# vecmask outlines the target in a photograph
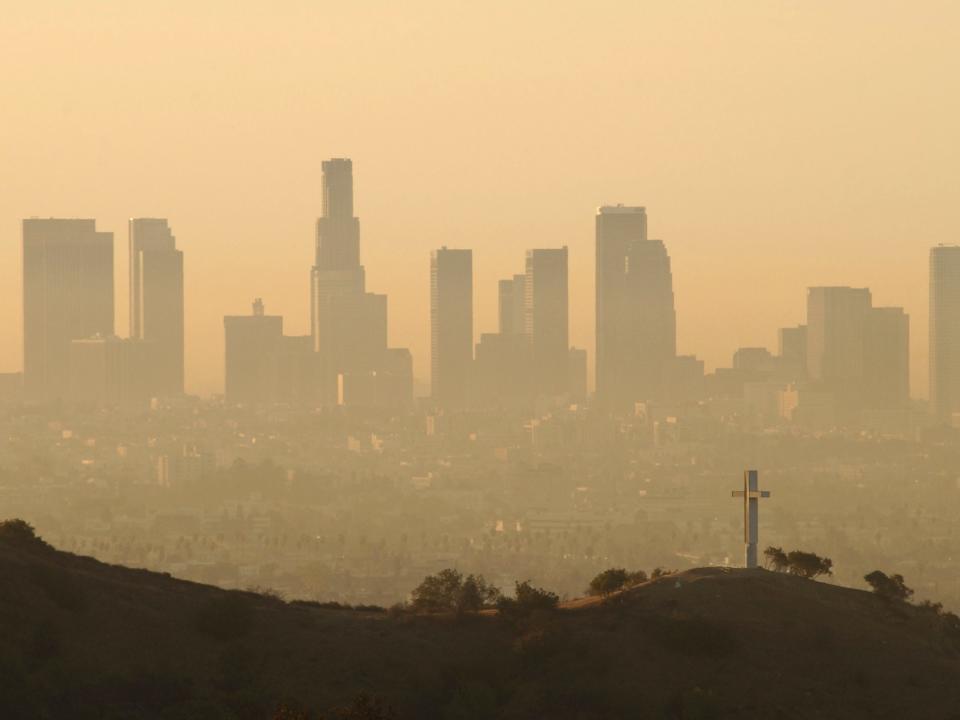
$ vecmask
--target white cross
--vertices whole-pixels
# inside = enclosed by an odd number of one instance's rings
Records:
[[[758,568],[758,499],[770,497],[771,493],[767,491],[760,491],[758,487],[758,472],[754,470],[746,470],[744,474],[744,489],[732,491],[732,497],[744,497],[745,561],[747,568]]]

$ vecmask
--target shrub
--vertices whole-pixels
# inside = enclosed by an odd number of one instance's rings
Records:
[[[779,547],[770,546],[763,552],[766,559],[765,563],[767,567],[775,572],[786,572],[789,566],[788,555]]]
[[[913,589],[906,586],[902,575],[896,574],[889,576],[878,569],[864,576],[864,580],[872,587],[874,593],[888,601],[907,601],[914,593]]]
[[[515,583],[515,598],[501,597],[496,605],[503,615],[518,617],[526,616],[538,611],[548,611],[556,609],[559,603],[559,595],[541,588],[534,587],[529,581]]]
[[[661,566],[657,566],[652,572],[649,579],[657,579],[675,574],[679,571],[675,570],[670,570],[665,568]]]
[[[586,592],[592,596],[606,596],[616,591],[647,581],[647,574],[642,571],[630,572],[622,568],[610,568],[600,573],[592,579]]]
[[[11,519],[0,522],[0,540],[17,547],[50,547],[36,533],[32,525],[21,519]]]
[[[791,552],[787,555],[788,573],[805,578],[812,579],[822,575],[832,575],[832,560],[828,558],[819,556],[813,553],[796,550]]]
[[[434,575],[427,576],[413,592],[411,606],[414,611],[431,613],[444,612],[455,612],[459,613],[474,612],[496,603],[500,596],[500,590],[488,582],[480,575],[470,575],[464,578],[460,572],[454,569],[446,569]]]

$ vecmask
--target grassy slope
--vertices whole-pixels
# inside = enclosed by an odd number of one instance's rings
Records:
[[[147,572],[121,568],[50,550],[11,547],[0,540],[0,718],[268,717],[279,701],[319,711],[345,702],[362,691],[371,691],[393,703],[402,718],[708,718],[719,717],[794,718],[960,718],[960,654],[928,612],[893,607],[867,593],[760,571],[701,569],[649,583],[603,601],[591,600],[569,602],[562,610],[516,624],[497,618],[388,617],[384,614],[289,605],[261,596],[227,592]]]

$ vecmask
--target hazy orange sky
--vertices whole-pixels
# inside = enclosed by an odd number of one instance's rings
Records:
[[[804,321],[806,286],[824,284],[870,286],[877,304],[903,305],[912,316],[912,393],[926,396],[927,252],[933,244],[960,242],[960,92],[960,2],[859,0],[776,2],[771,1],[409,2],[67,2],[0,0],[0,371],[21,368],[20,219],[30,216],[95,217],[100,228],[116,233],[117,334],[127,334],[126,219],[132,216],[168,217],[186,257],[187,390],[204,393],[222,391],[223,314],[247,313],[252,297],[261,296],[291,334],[306,333],[315,218],[320,212],[320,161],[331,156],[353,157],[362,250],[370,290],[389,293],[390,342],[413,349],[418,379],[429,374],[429,249],[442,245],[474,248],[478,299],[476,332],[496,329],[496,279],[521,271],[526,247],[570,246],[571,341],[593,353],[593,221],[596,205],[620,202],[647,206],[652,237],[664,239],[673,259],[680,351],[703,356],[709,368],[727,364],[738,345],[776,345],[776,328]]]

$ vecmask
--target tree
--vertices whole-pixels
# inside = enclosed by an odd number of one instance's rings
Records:
[[[785,572],[789,566],[788,556],[780,547],[768,546],[764,552],[767,567],[775,572]]]
[[[518,617],[529,615],[536,611],[547,611],[556,609],[559,603],[559,596],[552,592],[534,586],[528,581],[515,583],[515,598],[501,597],[497,603],[497,607],[503,615]]]
[[[796,550],[787,554],[788,572],[793,575],[805,578],[812,579],[822,575],[832,575],[832,560],[828,558],[819,556],[814,553]]]
[[[460,613],[469,612],[477,612],[488,606],[494,605],[500,596],[500,590],[491,584],[487,583],[483,576],[470,574],[464,581],[457,596],[455,610]]]
[[[647,581],[647,575],[643,570],[630,572],[622,568],[609,568],[593,578],[588,586],[587,593],[593,596],[606,596],[621,589]]]
[[[596,596],[606,596],[624,587],[628,581],[630,574],[623,568],[609,568],[595,576],[590,582],[587,591],[589,595]]]
[[[652,572],[650,578],[653,579],[657,579],[671,575],[676,574],[678,570],[673,570],[667,569],[661,566],[657,566]]]
[[[905,585],[904,579],[901,574],[887,575],[878,569],[864,576],[865,581],[872,587],[874,593],[888,601],[901,601],[905,602],[914,594],[914,590]]]
[[[412,593],[412,607],[415,611],[432,613],[454,610],[463,581],[462,573],[454,569],[445,569],[434,575],[427,576]]]
[[[36,533],[32,525],[21,519],[11,519],[0,522],[0,541],[5,541],[13,545],[20,547],[48,547],[47,543],[42,540]]]
[[[499,589],[489,583],[480,575],[470,575],[465,578],[460,572],[454,569],[445,569],[435,575],[427,576],[413,592],[411,606],[414,611],[431,613],[446,612],[476,612],[485,607],[495,604],[500,595]]]

